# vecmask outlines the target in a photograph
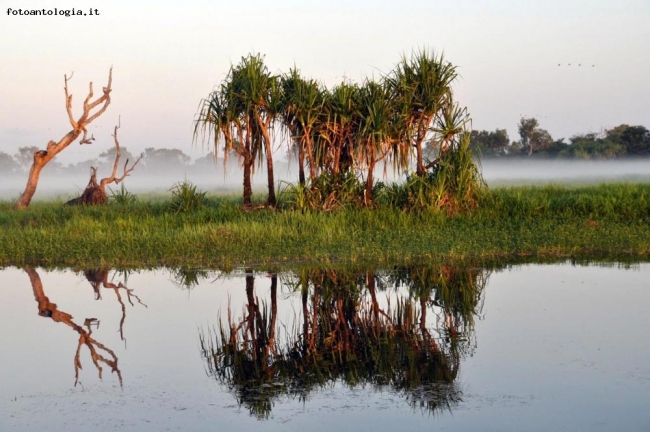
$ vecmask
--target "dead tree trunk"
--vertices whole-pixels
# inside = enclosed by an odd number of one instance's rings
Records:
[[[118,184],[122,182],[134,169],[141,159],[142,155],[138,158],[134,164],[128,169],[129,160],[127,159],[123,168],[123,175],[120,177],[116,177],[121,153],[119,142],[116,135],[120,125],[115,126],[113,135],[116,149],[116,154],[112,172],[110,176],[102,179],[98,184],[96,177],[97,167],[91,167],[92,172],[89,182],[81,196],[66,202],[67,205],[102,205],[107,203],[107,195],[105,189],[107,185],[113,183]]]
[[[66,100],[66,108],[72,129],[62,138],[57,142],[53,141],[49,141],[46,150],[40,150],[35,152],[32,166],[30,170],[26,186],[24,191],[15,205],[16,209],[23,209],[28,207],[35,193],[39,179],[41,170],[59,153],[66,148],[78,138],[83,133],[80,144],[90,144],[94,140],[94,136],[87,137],[87,126],[98,117],[103,114],[110,103],[110,95],[112,88],[112,67],[109,72],[108,84],[103,89],[103,95],[92,101],[94,95],[92,81],[89,85],[89,91],[87,96],[83,103],[83,112],[81,116],[75,120],[72,110],[72,96],[69,92],[68,87],[69,78],[64,74],[64,89]]]

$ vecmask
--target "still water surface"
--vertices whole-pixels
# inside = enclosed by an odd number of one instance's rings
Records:
[[[497,271],[466,267],[440,266],[355,273],[320,271],[281,275],[209,272],[184,274],[164,269],[131,273],[91,271],[83,272],[8,268],[0,271],[0,431],[65,430],[267,430],[445,430],[449,431],[650,430],[650,338],[646,335],[650,324],[650,266],[577,266],[565,265],[522,265]],[[99,379],[92,352],[104,376]]]

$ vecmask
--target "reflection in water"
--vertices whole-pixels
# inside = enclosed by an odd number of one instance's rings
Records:
[[[188,290],[189,291],[198,286],[201,281],[208,278],[213,273],[207,270],[183,267],[178,267],[170,269],[171,275],[171,279],[175,285],[182,289]]]
[[[258,418],[266,418],[270,415],[274,399],[283,395],[305,400],[311,391],[339,381],[351,387],[370,385],[377,388],[389,388],[405,397],[413,407],[419,407],[433,413],[443,409],[450,409],[461,400],[461,392],[456,384],[461,358],[472,350],[473,316],[480,311],[481,294],[487,280],[487,271],[466,267],[439,266],[435,267],[399,268],[392,272],[366,272],[362,274],[335,270],[313,270],[287,277],[286,285],[301,293],[302,319],[296,315],[293,323],[277,323],[278,276],[271,273],[270,306],[255,295],[255,275],[248,270],[245,277],[246,301],[241,318],[234,318],[229,304],[227,323],[220,318],[218,331],[200,335],[202,355],[206,361],[209,373],[231,390],[239,402]],[[285,334],[277,336],[278,328],[285,328]]]
[[[51,302],[45,294],[40,276],[34,268],[25,266],[24,271],[28,274],[38,306],[38,312],[39,316],[47,317],[56,322],[62,322],[70,327],[79,334],[79,339],[73,362],[75,370],[75,387],[79,380],[79,372],[82,368],[80,356],[83,345],[87,347],[94,365],[98,371],[99,378],[102,378],[102,364],[108,366],[118,377],[121,387],[123,383],[121,372],[118,365],[118,359],[114,351],[92,337],[93,327],[99,328],[100,321],[96,318],[86,318],[82,326],[73,321],[73,317],[69,314],[60,310],[56,304]],[[101,270],[96,269],[83,271],[84,275],[91,284],[95,293],[96,300],[101,299],[101,286],[114,291],[122,308],[122,315],[119,328],[121,339],[125,341],[123,333],[123,327],[126,316],[126,308],[121,296],[120,290],[126,293],[129,303],[133,306],[132,297],[145,306],[136,295],[120,281],[117,285],[108,281],[108,270]]]
[[[121,289],[126,294],[127,299],[131,306],[134,306],[132,298],[136,299],[138,303],[142,305],[146,308],[147,306],[142,302],[138,296],[133,293],[133,290],[128,288],[120,281],[117,285],[108,281],[109,269],[87,269],[82,272],[91,285],[95,294],[95,300],[101,300],[101,287],[113,290],[121,307],[121,317],[119,327],[120,339],[126,343],[126,340],[124,336],[123,328],[126,317],[126,307],[122,299],[120,292]],[[125,283],[129,273],[125,272],[124,277]]]

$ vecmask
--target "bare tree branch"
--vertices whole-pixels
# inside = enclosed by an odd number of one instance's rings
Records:
[[[127,159],[124,165],[123,170],[123,175],[118,178],[116,177],[117,173],[119,160],[121,156],[121,151],[119,143],[117,136],[117,132],[120,126],[119,124],[115,126],[113,135],[116,149],[116,155],[111,176],[101,180],[100,185],[102,189],[107,185],[113,182],[117,184],[121,183],[135,168],[142,158],[143,157],[142,153],[140,156],[132,166],[128,169],[128,164],[129,160]]]
[[[111,101],[110,96],[112,89],[112,67],[110,67],[107,86],[102,89],[102,95],[94,100],[93,86],[92,81],[89,85],[89,91],[83,103],[83,113],[76,120],[72,108],[73,97],[69,90],[69,82],[73,75],[68,76],[64,74],[64,91],[66,102],[66,110],[72,130],[68,132],[57,142],[50,140],[47,145],[47,150],[40,150],[34,153],[34,158],[25,189],[16,204],[16,209],[22,209],[28,207],[36,191],[41,170],[59,153],[66,148],[81,136],[80,144],[91,144],[94,140],[93,136],[88,137],[88,133],[87,128],[89,124],[105,112]]]

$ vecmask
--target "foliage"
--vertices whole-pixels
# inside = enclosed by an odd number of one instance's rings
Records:
[[[0,173],[5,174],[14,174],[20,172],[22,168],[19,163],[12,158],[9,154],[0,151]]]
[[[520,138],[519,147],[530,156],[534,153],[538,153],[539,151],[552,144],[553,140],[550,134],[545,130],[540,128],[537,119],[533,118],[527,118],[521,117],[518,127]]]
[[[486,187],[479,169],[473,159],[473,154],[470,148],[470,134],[465,134],[458,145],[441,154],[435,163],[431,171],[424,177],[409,175],[403,184],[389,186],[383,189],[380,200],[384,205],[411,210],[426,209],[443,210],[447,215],[474,210],[478,205],[481,194],[485,192]]]
[[[350,170],[338,176],[327,173],[323,173],[317,177],[315,183],[310,182],[306,185],[296,184],[298,185],[289,184],[283,192],[283,200],[292,208],[303,212],[309,210],[323,210],[328,211],[343,207],[347,207],[351,206],[358,207],[363,203],[364,185]]]
[[[191,158],[180,150],[179,149],[159,148],[147,147],[144,152],[144,156],[143,160],[147,171],[152,172],[163,172],[168,169],[177,169],[186,166],[190,163]]]
[[[571,145],[567,146],[560,152],[560,156],[569,158],[582,159],[611,159],[625,156],[627,152],[625,146],[614,142],[605,138],[598,138],[595,133],[571,137]]]
[[[188,291],[200,284],[202,280],[206,279],[212,275],[210,271],[201,269],[184,267],[177,267],[170,269],[172,281],[180,288]]]
[[[650,131],[643,126],[631,126],[623,124],[606,131],[606,139],[614,143],[624,146],[627,154],[634,155],[650,155]]]
[[[650,131],[643,126],[631,126],[623,124],[600,133],[590,133],[574,135],[567,144],[563,138],[554,140],[546,130],[540,128],[536,118],[522,118],[519,125],[520,141],[508,142],[505,130],[498,129],[494,132],[473,130],[471,148],[479,151],[482,157],[517,157],[525,155],[531,157],[546,158],[591,160],[618,159],[626,157],[639,157],[650,156]]]
[[[470,149],[476,153],[484,157],[493,157],[504,156],[510,143],[507,131],[504,129],[497,129],[493,132],[484,130],[480,131],[476,130],[471,130],[470,145]]]
[[[108,198],[108,202],[122,206],[126,206],[131,205],[137,202],[137,196],[127,190],[124,184],[120,184],[120,188],[118,190],[114,191],[109,187],[111,194]]]
[[[206,192],[199,190],[197,186],[186,180],[185,181],[177,183],[170,189],[172,195],[170,205],[171,209],[176,213],[183,213],[196,211],[206,206],[208,202],[206,196]]]
[[[19,164],[23,171],[28,171],[33,162],[35,152],[41,150],[35,146],[26,146],[24,147],[20,147],[18,151],[14,156],[15,160]]]

